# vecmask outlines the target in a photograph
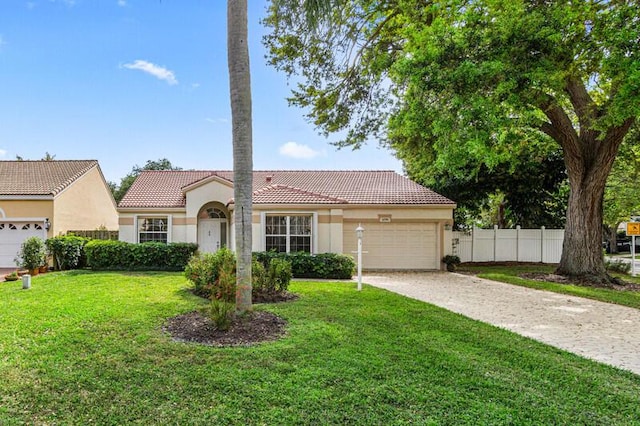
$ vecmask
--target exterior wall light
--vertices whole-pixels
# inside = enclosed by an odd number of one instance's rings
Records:
[[[44,227],[46,231],[50,231],[49,230],[51,226],[51,222],[50,224],[49,218],[46,218],[44,222]]]

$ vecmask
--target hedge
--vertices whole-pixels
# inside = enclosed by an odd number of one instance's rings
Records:
[[[54,263],[53,267],[57,270],[79,269],[86,266],[86,256],[84,247],[90,240],[87,238],[71,235],[59,236],[50,238],[45,241],[48,253],[52,256]]]
[[[171,243],[167,244],[156,242],[151,242],[138,244],[109,240],[92,240],[85,245],[85,251],[87,259],[87,265],[93,269],[100,270],[154,270],[177,271],[183,270],[197,249],[197,245],[189,243]]]
[[[341,279],[350,279],[353,275],[355,268],[355,262],[352,257],[340,254],[332,253],[310,254],[305,252],[287,253],[270,252],[254,252],[252,257],[267,267],[273,258],[283,259],[291,263],[292,273],[295,278]]]

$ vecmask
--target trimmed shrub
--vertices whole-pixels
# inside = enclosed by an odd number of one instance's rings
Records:
[[[185,277],[194,284],[194,292],[203,297],[209,298],[214,291],[213,289],[219,279],[220,271],[223,265],[231,263],[235,266],[235,254],[226,248],[222,248],[215,253],[206,253],[192,256],[185,268]],[[235,269],[233,272],[235,278]]]
[[[268,268],[265,268],[261,262],[254,260],[252,264],[252,297],[262,299],[269,299],[278,294],[286,293],[292,277],[291,269],[291,265],[287,260],[276,258],[272,258],[269,263]]]
[[[45,245],[42,239],[34,236],[26,239],[22,244],[19,252],[15,259],[16,264],[20,267],[30,270],[37,269],[41,266],[45,265],[46,259],[46,252]]]
[[[212,254],[208,253],[193,256],[185,269],[185,275],[194,285],[194,293],[207,298],[222,300],[231,303],[235,303],[236,280],[235,269],[235,256],[233,252],[225,248]],[[260,262],[254,259],[252,263],[252,295],[254,299],[267,297],[286,292],[292,276],[290,263],[283,259],[274,258],[270,260],[267,268]]]
[[[184,270],[190,258],[197,251],[197,245],[188,243],[172,243],[168,244],[153,242],[138,244],[109,240],[91,240],[85,246],[88,267],[99,270],[151,270],[174,271]]]
[[[275,258],[270,260],[267,277],[268,288],[271,292],[280,293],[287,291],[290,282],[292,277],[292,267],[291,263],[283,259]]]
[[[82,268],[86,266],[86,256],[84,247],[90,239],[71,235],[67,236],[60,236],[47,239],[45,242],[49,255],[53,257],[54,265],[55,270],[65,270]]]
[[[631,263],[625,262],[622,260],[616,259],[618,260],[605,260],[605,267],[608,271],[620,273],[625,274],[629,274],[631,267]]]
[[[270,261],[275,258],[287,260],[291,265],[293,277],[298,278],[339,279],[350,279],[353,275],[355,268],[355,262],[352,257],[340,254],[332,253],[310,254],[305,252],[289,253],[280,253],[271,251],[269,252],[256,252],[253,254],[255,259],[262,263],[266,268]]]

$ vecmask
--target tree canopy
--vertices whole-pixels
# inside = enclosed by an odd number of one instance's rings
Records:
[[[534,152],[547,153],[560,149],[570,185],[563,257],[557,272],[569,275],[605,277],[601,248],[602,199],[607,176],[623,138],[640,112],[640,12],[637,1],[586,1],[574,2],[483,0],[420,1],[416,0],[354,0],[336,8],[310,32],[298,2],[274,2],[265,21],[272,31],[265,38],[272,65],[293,77],[296,87],[289,102],[307,109],[308,116],[324,134],[341,134],[336,145],[357,147],[372,137],[395,149],[409,171],[423,166],[459,177],[479,174],[483,167],[491,170]]]
[[[615,251],[615,242],[618,225],[623,222],[631,220],[631,217],[640,214],[640,130],[636,124],[625,138],[607,181],[604,198],[604,223],[609,231],[612,251]]]
[[[148,160],[144,166],[134,165],[131,172],[122,178],[119,186],[112,182],[107,183],[109,186],[117,203],[120,202],[137,177],[143,170],[183,170],[179,167],[173,166],[169,160],[165,158],[155,160]]]

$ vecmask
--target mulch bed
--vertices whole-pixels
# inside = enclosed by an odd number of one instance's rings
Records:
[[[620,279],[615,279],[615,282],[597,282],[587,279],[582,279],[578,277],[569,277],[551,273],[535,272],[530,272],[526,273],[519,274],[520,277],[537,281],[543,281],[564,284],[570,284],[588,287],[605,288],[621,291],[640,291],[640,285],[624,281]]]
[[[273,313],[261,311],[255,311],[243,316],[234,318],[228,331],[222,331],[217,329],[210,318],[197,311],[193,311],[169,319],[163,328],[164,331],[169,333],[175,341],[188,342],[220,347],[239,346],[250,346],[258,343],[277,340],[285,334],[286,321]]]
[[[248,346],[264,342],[277,340],[286,334],[285,329],[287,322],[273,313],[261,311],[255,311],[243,316],[233,318],[230,328],[226,331],[218,330],[212,320],[204,314],[198,311],[193,311],[169,319],[163,328],[165,332],[169,333],[175,341],[196,343],[211,346],[221,347]],[[293,301],[299,298],[297,294],[286,292],[271,294],[253,294],[252,303],[276,303]]]

